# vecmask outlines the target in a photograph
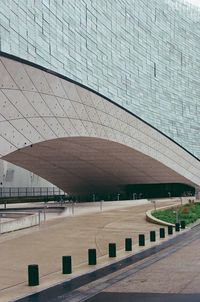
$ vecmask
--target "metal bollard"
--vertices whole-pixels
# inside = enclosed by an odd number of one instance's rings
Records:
[[[96,265],[97,264],[96,249],[88,249],[88,265]]]
[[[72,272],[72,260],[71,256],[63,256],[62,259],[62,273],[65,274],[71,274]]]
[[[109,243],[109,257],[116,257],[116,243]]]
[[[168,227],[168,235],[173,235],[173,227],[174,226],[170,225]]]
[[[176,223],[175,226],[175,231],[178,232],[180,231],[180,223]]]
[[[160,238],[165,238],[165,228],[160,228]]]
[[[125,251],[132,251],[132,239],[130,238],[126,238],[125,241]]]
[[[39,268],[37,264],[30,264],[32,265],[28,265],[28,285],[31,286],[35,286],[39,285]]]
[[[186,226],[185,221],[181,221],[181,229],[185,229]]]
[[[156,231],[150,231],[150,242],[155,242],[156,240]]]
[[[145,235],[143,234],[139,234],[139,246],[145,246]]]

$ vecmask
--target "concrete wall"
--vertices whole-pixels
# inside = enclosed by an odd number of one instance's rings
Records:
[[[11,221],[5,222],[0,223],[0,234],[1,234],[26,228],[38,225],[39,223],[39,214],[27,214],[26,212],[26,216],[22,217],[19,218]]]
[[[200,48],[200,13],[197,8],[184,4],[182,0],[122,0],[81,1],[72,0],[68,1],[32,0],[2,0],[0,8],[0,50],[31,61],[56,71],[90,87],[124,106],[168,135],[200,158],[200,142],[199,138],[200,124],[199,117],[200,113],[200,72],[200,62],[199,58]]]
[[[40,187],[53,187],[53,185],[47,181],[35,174],[22,168],[15,165],[2,160],[0,160],[0,188],[11,187]]]

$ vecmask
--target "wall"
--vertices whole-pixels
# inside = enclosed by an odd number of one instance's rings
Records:
[[[2,0],[0,8],[0,21],[1,51],[13,54],[51,69],[88,86],[119,103],[168,135],[200,158],[200,145],[199,140],[200,122],[198,117],[200,113],[200,87],[199,83],[200,69],[200,13],[197,9],[178,0],[134,0],[130,1],[108,0],[55,1],[51,0]]]
[[[52,184],[40,177],[35,174],[15,165],[2,160],[0,160],[0,190],[1,192],[1,188],[10,187],[53,187],[53,184]]]
[[[26,228],[35,226],[39,224],[39,214],[27,214],[27,216],[24,216],[17,219],[11,221],[5,222],[0,223],[0,234],[1,234],[18,230]]]
[[[143,183],[183,183],[195,186],[200,186],[200,161],[158,131],[115,104],[89,90],[51,73],[18,61],[1,56],[0,61],[0,106],[0,154],[1,158],[31,171],[53,183],[64,191],[81,196],[107,192],[120,193],[126,184]]]

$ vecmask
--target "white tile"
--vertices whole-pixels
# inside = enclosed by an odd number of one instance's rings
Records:
[[[43,139],[43,138],[37,130],[25,119],[16,119],[18,120],[13,120],[9,122],[25,137],[31,142],[29,143],[36,143],[44,140]]]
[[[53,92],[54,95],[57,96],[64,98],[68,97],[67,96],[61,82],[60,78],[49,73],[44,73],[46,79]]]
[[[51,112],[53,112],[54,116],[65,117],[66,115],[66,114],[62,107],[55,96],[51,95],[43,94],[41,94],[41,96],[45,102],[48,107],[50,108]]]
[[[89,135],[89,136],[94,137],[96,137],[97,133],[96,135],[96,131],[93,125],[93,124],[95,124],[90,121],[82,121],[83,124]]]
[[[72,124],[70,119],[68,118],[58,118],[59,121],[62,126],[68,134],[70,136],[78,136],[79,134],[78,132]]]
[[[89,117],[90,121],[92,121],[100,123],[100,119],[96,109],[92,107],[90,107],[86,105],[85,104],[85,108]]]
[[[5,95],[3,92],[4,92],[4,90],[0,91],[0,111],[4,118],[8,120],[10,119],[14,119],[22,117],[21,113],[20,113],[10,101]]]
[[[70,100],[57,97],[57,99],[60,105],[63,109],[63,111],[66,113],[64,114],[68,116],[66,117],[73,118],[78,118],[78,115],[73,106],[73,104]]]
[[[70,100],[79,101],[79,102],[81,101],[76,88],[76,85],[70,82],[63,79],[60,79],[63,87],[67,96],[68,99]]]
[[[48,117],[44,118],[45,121],[52,130],[53,130],[57,137],[64,137],[68,136],[65,130],[61,125],[58,119],[54,117],[49,117],[47,118]]]
[[[5,58],[1,58],[2,61],[5,67],[15,82],[18,87],[22,90],[36,91],[36,89],[33,84],[24,68],[24,64],[21,63],[16,61]]]
[[[71,104],[72,103],[75,110],[78,116],[81,120],[90,120],[84,104],[77,102],[73,102],[72,100]]]
[[[49,94],[53,94],[53,93],[44,75],[44,73],[43,71],[36,68],[32,67],[28,65],[24,65],[24,67],[29,76],[35,87],[38,92],[46,93]]]
[[[0,122],[5,120],[5,119],[0,113]]]
[[[31,142],[26,138],[12,125],[7,121],[4,121],[0,123],[0,135],[3,137],[16,147],[19,148],[23,147],[27,144]]]
[[[78,92],[80,98],[83,104],[87,104],[86,105],[94,107],[94,104],[91,96],[91,92],[88,90],[79,86],[76,87],[76,88]]]
[[[104,112],[98,111],[98,115],[100,119],[101,124],[109,127],[110,126],[109,115],[108,114]]]
[[[23,91],[23,93],[30,103],[38,113],[38,115],[43,116],[54,116],[54,114],[50,109],[46,103],[38,92],[35,92]]]
[[[93,102],[95,108],[99,109],[97,110],[105,111],[105,106],[107,101],[101,97],[95,94],[96,93],[91,93],[91,98]]]
[[[79,134],[79,135],[84,136],[88,136],[89,134],[87,130],[84,126],[81,120],[77,119],[71,119],[71,122],[72,124]]]
[[[4,156],[16,150],[17,148],[13,145],[6,139],[4,137],[0,136],[0,153],[3,157]]]
[[[2,62],[2,57],[0,60],[0,88],[1,88],[17,89],[18,88],[14,81],[4,66]]]
[[[44,139],[45,140],[52,139],[56,138],[56,135],[47,124],[42,118],[27,118],[27,119],[31,124],[40,134]]]
[[[24,117],[31,117],[38,116],[38,114],[36,111],[26,98],[21,91],[17,90],[10,90],[4,89],[4,92],[7,97],[17,109]]]

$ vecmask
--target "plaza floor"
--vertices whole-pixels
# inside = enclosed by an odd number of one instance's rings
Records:
[[[1,235],[0,240],[1,249],[0,250],[0,302],[12,301],[20,297],[39,290],[94,269],[87,265],[87,256],[88,248],[97,248],[98,263],[97,267],[113,261],[108,258],[108,242],[115,242],[117,245],[118,257],[124,257],[129,254],[124,252],[124,242],[125,238],[129,237],[133,238],[133,250],[138,251],[138,234],[143,233],[149,235],[149,230],[158,230],[160,226],[149,223],[145,220],[145,212],[153,207],[149,201],[133,202],[114,204],[103,205],[103,211],[100,211],[100,207],[91,211],[90,206],[88,211],[84,210],[87,207],[83,205],[76,205],[74,215],[69,215],[69,209],[57,219],[48,220],[40,226],[3,235]],[[40,270],[40,286],[32,288],[27,286],[27,265],[34,263],[39,264]],[[61,274],[61,260],[63,255],[71,255],[73,262],[73,275],[67,276]],[[157,207],[165,205],[174,204],[174,199],[157,202]],[[78,210],[81,206],[84,208]]]
[[[134,266],[137,267],[138,263],[129,268],[129,275],[110,286],[108,286],[103,290],[90,298],[83,300],[87,302],[114,301],[132,302],[130,301],[139,302],[180,302],[196,302],[200,301],[200,256],[199,252],[200,248],[200,239],[197,239],[180,249],[157,261],[153,260],[151,264],[145,266],[140,270],[134,270]],[[152,256],[146,261],[150,262],[156,256]],[[108,277],[112,280],[116,277],[111,275]],[[90,284],[93,288],[94,292],[94,284]],[[84,291],[83,288],[78,291]],[[131,269],[133,273],[130,273]],[[88,288],[86,290],[88,294]]]

